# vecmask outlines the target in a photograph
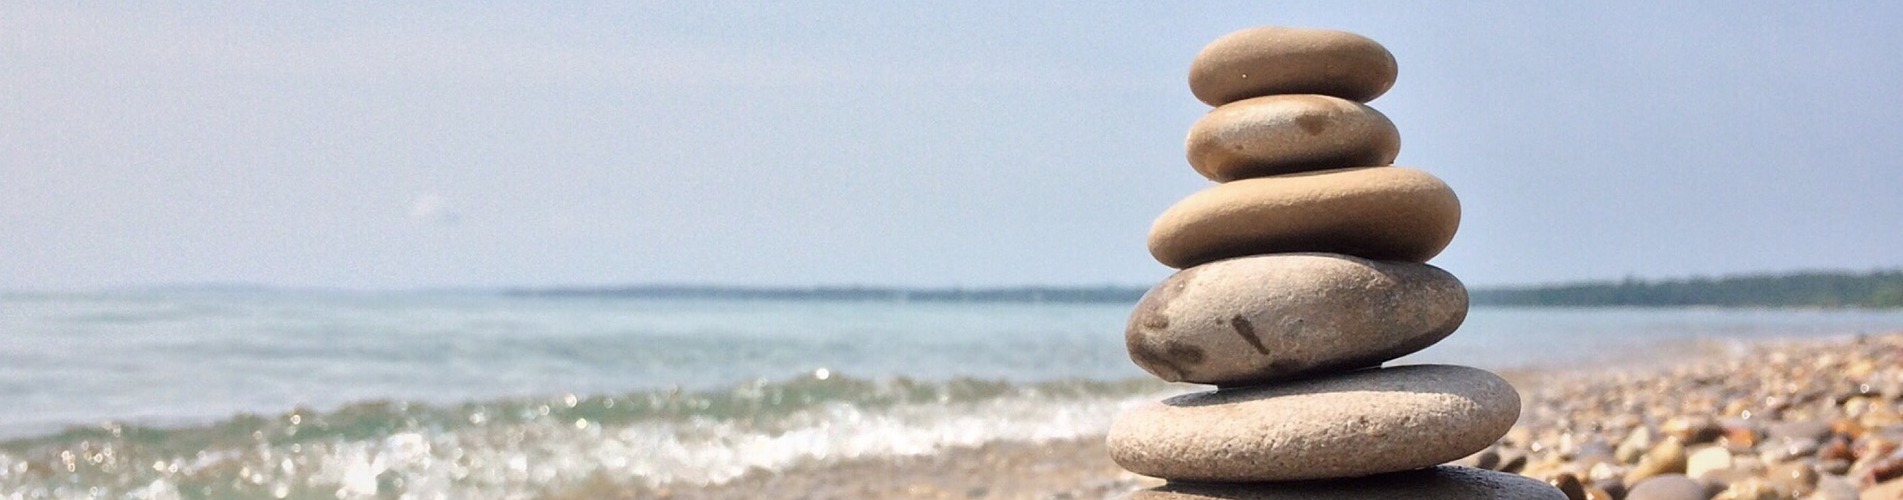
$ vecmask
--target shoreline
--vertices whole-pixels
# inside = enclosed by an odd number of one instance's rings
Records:
[[[1848,335],[1819,338],[1704,342],[1696,356],[1651,366],[1516,369],[1502,372],[1521,392],[1523,407],[1519,422],[1495,446],[1455,463],[1513,472],[1590,492],[1618,494],[1654,476],[1689,473],[1720,498],[1856,498],[1858,489],[1876,487],[1903,490],[1903,481],[1884,482],[1903,473],[1903,410],[1903,331],[1877,335]],[[729,482],[708,486],[632,487],[604,479],[557,494],[551,498],[725,498],[761,496],[819,498],[1110,498],[1163,482],[1124,471],[1111,462],[1100,436],[1042,442],[1000,441],[917,456],[857,459],[803,464],[780,471],[755,470]]]

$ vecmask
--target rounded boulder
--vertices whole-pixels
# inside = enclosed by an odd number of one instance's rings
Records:
[[[1446,184],[1426,172],[1404,167],[1365,167],[1308,172],[1240,180],[1219,184],[1189,196],[1167,209],[1153,224],[1147,241],[1153,257],[1167,266],[1182,269],[1222,259],[1258,254],[1308,252],[1338,253],[1379,260],[1426,262],[1446,247],[1458,228],[1460,213],[1459,201]]]
[[[1227,104],[1212,110],[1192,126],[1186,140],[1187,160],[1198,173],[1217,182],[1298,172],[1346,167],[1390,165],[1398,155],[1401,139],[1395,125],[1379,111],[1357,102],[1319,94],[1298,94],[1257,97]]]
[[[1519,415],[1520,401],[1517,392],[1498,376],[1480,369],[1446,365],[1414,365],[1363,370],[1271,385],[1193,393],[1139,406],[1119,415],[1108,432],[1107,444],[1113,460],[1128,471],[1179,482],[1254,482],[1347,478],[1424,468],[1456,460],[1482,450],[1506,433]]]
[[[1198,99],[1212,106],[1219,106],[1248,98],[1280,94],[1325,94],[1359,102],[1368,102],[1385,93],[1397,79],[1398,67],[1392,54],[1377,42],[1361,35],[1335,30],[1283,27],[1258,27],[1238,31],[1221,37],[1204,47],[1193,60],[1189,75],[1189,87]]]
[[[1452,334],[1467,316],[1468,296],[1464,286],[1451,273],[1427,264],[1375,261],[1339,254],[1304,253],[1260,255],[1217,261],[1180,271],[1143,295],[1126,328],[1126,346],[1135,364],[1167,381],[1230,385],[1270,382],[1309,374],[1372,366],[1425,348]]]

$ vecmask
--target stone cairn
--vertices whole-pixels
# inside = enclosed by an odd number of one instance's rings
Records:
[[[1566,498],[1560,491],[1528,477],[1443,464],[1486,449],[1508,431],[1520,413],[1519,395],[1504,379],[1478,368],[1444,365],[1380,366],[1385,362],[1427,347],[1450,335],[1465,319],[1469,300],[1464,286],[1450,273],[1425,263],[1451,242],[1460,217],[1458,200],[1446,184],[1423,171],[1391,165],[1399,150],[1399,134],[1389,118],[1364,104],[1389,90],[1398,73],[1393,55],[1373,40],[1347,32],[1263,26],[1226,35],[1204,48],[1191,65],[1189,84],[1196,98],[1216,108],[1194,124],[1187,137],[1187,160],[1199,174],[1220,183],[1174,204],[1154,223],[1148,240],[1151,253],[1163,264],[1182,270],[1147,292],[1133,313],[1125,337],[1130,356],[1143,369],[1168,381],[1216,385],[1216,390],[1183,395],[1132,409],[1117,418],[1106,439],[1114,461],[1128,470],[1170,481],[1130,498]]]

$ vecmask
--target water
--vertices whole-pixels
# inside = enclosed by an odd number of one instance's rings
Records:
[[[90,295],[0,295],[0,463],[0,497],[235,497],[354,498],[402,494],[418,498],[523,497],[560,492],[603,481],[652,486],[719,483],[756,469],[773,470],[804,462],[914,454],[990,441],[1057,439],[1099,434],[1120,407],[1176,389],[1148,379],[1126,359],[1121,340],[1126,304],[911,303],[533,298],[472,294],[411,294],[151,292]],[[1475,309],[1460,332],[1409,361],[1448,362],[1500,369],[1607,365],[1661,360],[1701,342],[1903,331],[1903,312],[1680,309]]]

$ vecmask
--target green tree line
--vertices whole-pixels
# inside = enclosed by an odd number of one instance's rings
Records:
[[[1903,270],[1880,270],[1866,273],[1832,272],[1809,272],[1653,281],[1628,278],[1624,281],[1474,290],[1471,295],[1473,303],[1479,305],[1542,306],[1669,306],[1891,308],[1903,307]]]

